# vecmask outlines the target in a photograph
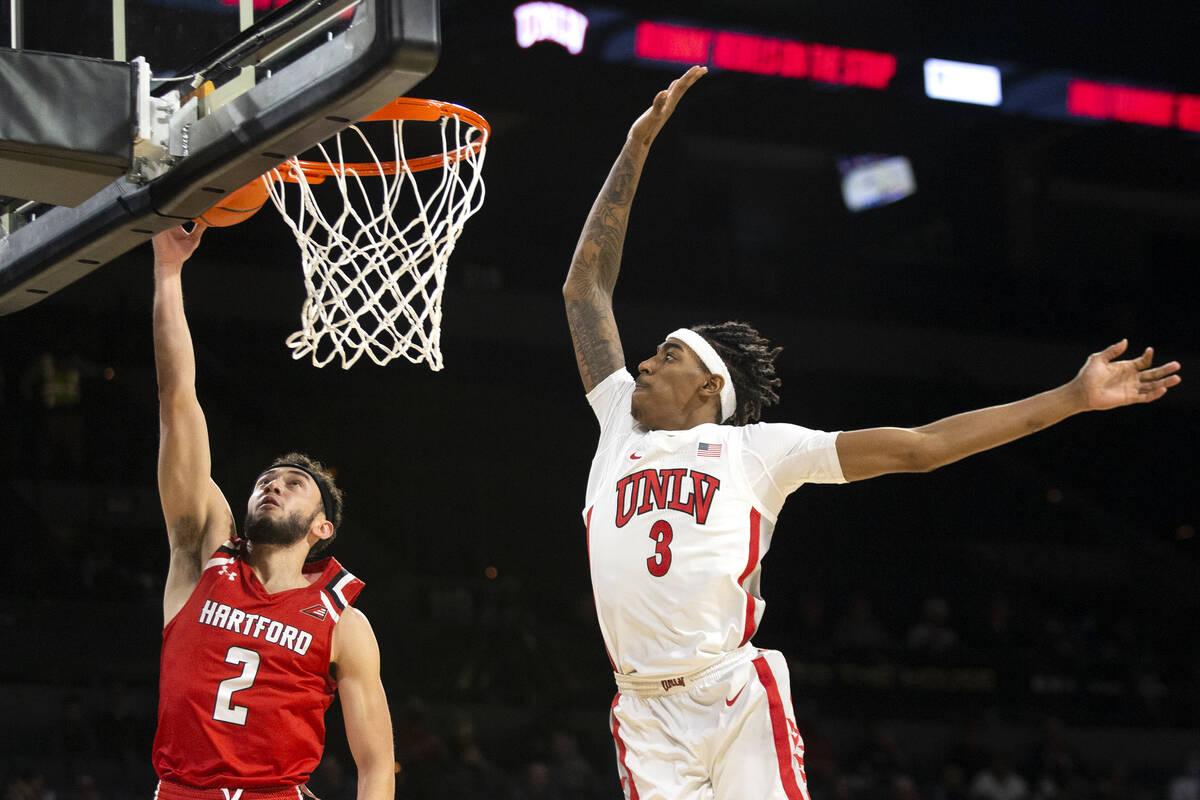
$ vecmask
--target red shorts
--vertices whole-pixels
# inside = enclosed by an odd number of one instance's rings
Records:
[[[159,780],[155,794],[155,800],[307,800],[299,786],[251,789],[233,788],[203,788],[193,787],[165,780]]]

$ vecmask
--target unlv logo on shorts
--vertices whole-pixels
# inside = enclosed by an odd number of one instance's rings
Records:
[[[322,605],[318,604],[302,610],[301,613],[306,614],[322,621],[326,619],[328,612],[326,608]]]
[[[792,719],[788,718],[787,720],[793,760],[796,768],[801,776],[805,776],[804,746],[800,733],[796,724]]]

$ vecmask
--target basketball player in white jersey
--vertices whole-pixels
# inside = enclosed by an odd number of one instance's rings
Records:
[[[707,70],[695,66],[668,87],[636,121],[585,223],[563,290],[579,371],[602,431],[587,485],[585,516],[594,595],[601,629],[618,687],[610,719],[623,789],[630,800],[721,798],[807,798],[802,741],[795,722],[785,661],[778,652],[755,649],[750,642],[764,610],[759,591],[760,566],[785,497],[805,482],[842,483],[891,473],[928,471],[1052,425],[1075,413],[1155,400],[1180,381],[1178,362],[1153,367],[1150,348],[1133,360],[1116,360],[1127,348],[1124,340],[1090,356],[1078,374],[1065,385],[1013,403],[967,412],[914,429],[878,428],[846,432],[820,432],[793,425],[759,423],[762,407],[777,402],[774,349],[749,324],[733,322],[670,331],[633,377],[628,371],[611,304],[630,207],[651,144],[684,93]]]

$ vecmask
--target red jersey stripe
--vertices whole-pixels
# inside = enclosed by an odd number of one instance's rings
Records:
[[[621,696],[619,691],[614,697],[611,707],[612,734],[618,750],[618,760],[623,784],[628,783],[628,800],[639,800],[639,795],[632,775],[629,771],[626,762],[626,747],[619,735],[619,722],[616,715],[616,708]]]
[[[594,507],[589,507],[586,516],[586,543],[588,556],[590,563],[591,557],[590,535],[591,531],[591,518]],[[614,659],[608,649],[607,643],[605,643],[605,650],[612,669],[615,673],[617,669]],[[599,608],[595,595],[595,590],[593,586],[593,601],[595,606]]]
[[[741,643],[743,645],[750,640],[756,629],[756,598],[742,585],[757,565],[759,558],[761,516],[757,509],[751,508],[749,520],[749,540],[747,566],[738,579],[738,583],[746,593],[746,604],[744,628],[744,633]]]
[[[774,676],[764,657],[760,656],[752,661],[760,681],[767,692],[771,724],[780,777],[786,795],[789,800],[808,800],[807,791],[798,783],[792,764],[793,759],[788,728],[788,722],[779,690]]]

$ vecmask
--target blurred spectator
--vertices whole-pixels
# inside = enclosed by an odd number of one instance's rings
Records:
[[[1030,764],[1030,773],[1050,779],[1060,792],[1075,787],[1086,780],[1087,776],[1079,756],[1066,740],[1064,726],[1061,719],[1051,715],[1043,721],[1040,741],[1035,745]]]
[[[994,757],[991,765],[978,773],[971,782],[969,797],[973,800],[1022,800],[1028,797],[1028,787],[1025,779],[1012,770],[1009,760],[1004,754],[998,754]]]
[[[880,722],[870,722],[867,727],[866,736],[854,759],[856,776],[861,779],[861,786],[876,793],[891,788],[896,777],[906,774],[908,758],[890,732]]]
[[[19,424],[18,420],[19,410],[13,406],[8,397],[8,388],[3,364],[0,364],[0,476],[16,472],[18,457],[20,450]]]
[[[87,760],[97,754],[97,739],[95,731],[87,715],[82,697],[75,693],[69,693],[62,700],[56,730],[56,744],[57,754],[62,760],[70,772],[81,769]]]
[[[520,800],[570,800],[570,798],[560,792],[553,782],[549,766],[541,761],[532,761],[524,767],[518,791],[515,796]]]
[[[969,796],[968,791],[966,773],[960,765],[953,763],[947,763],[942,770],[939,782],[933,792],[933,800],[968,800]]]
[[[602,793],[599,779],[591,765],[580,754],[576,740],[568,731],[560,728],[552,732],[550,740],[550,765],[551,779],[565,797],[571,800],[590,800],[601,797]]]
[[[1164,703],[1167,699],[1168,689],[1162,677],[1156,656],[1152,653],[1144,652],[1137,657],[1132,676],[1136,693],[1141,701],[1142,709],[1151,721],[1160,721],[1165,713]]]
[[[993,660],[1016,650],[1018,643],[1017,633],[1014,626],[1012,610],[1007,596],[1002,593],[997,593],[990,598],[986,611],[983,628],[979,643],[979,647],[986,656]]]
[[[1035,775],[1032,781],[1032,788],[1029,796],[1031,800],[1077,800],[1079,795],[1069,792],[1061,791],[1053,779],[1046,775]]]
[[[4,789],[4,800],[55,800],[56,794],[46,787],[43,775],[35,770],[23,770],[18,778],[12,781]]]
[[[424,701],[416,697],[410,697],[400,709],[398,720],[394,730],[395,754],[399,769],[397,776],[397,797],[402,798],[423,798],[440,796],[440,787],[447,764],[447,751],[444,743],[433,731],[428,720],[428,712]]]
[[[73,354],[64,357],[48,352],[42,352],[23,376],[22,385],[23,394],[31,400],[38,413],[34,422],[34,444],[35,466],[38,475],[61,477],[64,473],[75,475],[81,473],[85,458],[85,430],[82,409],[84,365],[80,357]]]
[[[959,646],[959,635],[949,623],[950,617],[950,606],[943,597],[932,596],[925,599],[922,605],[921,618],[909,628],[906,638],[907,649],[914,655],[939,660],[943,660],[957,653]]]
[[[892,791],[890,796],[891,800],[920,800],[921,796],[916,784],[914,780],[907,775],[899,775],[894,778],[892,782]]]
[[[486,758],[477,740],[474,722],[468,717],[462,716],[456,721],[453,741],[455,757],[447,772],[445,784],[445,796],[461,800],[503,800],[512,796],[513,791],[509,778]]]
[[[1196,748],[1189,751],[1186,756],[1183,771],[1171,779],[1167,788],[1167,800],[1200,800],[1200,748]]]
[[[972,719],[965,723],[957,740],[948,753],[946,760],[948,764],[956,766],[960,768],[964,776],[972,776],[977,774],[990,764],[992,760],[990,749],[983,744],[983,725],[978,719]]]
[[[123,682],[113,682],[106,692],[107,706],[101,716],[100,725],[103,735],[100,740],[100,750],[103,755],[119,763],[126,769],[140,769],[145,761],[145,755],[151,746],[153,739],[154,722],[146,715],[141,714],[137,705],[137,699]]]
[[[824,598],[819,592],[811,591],[804,594],[797,604],[795,621],[789,627],[796,642],[796,653],[802,656],[820,658],[826,658],[832,655],[832,637],[827,618]]]
[[[321,761],[312,774],[307,786],[314,795],[321,800],[355,800],[357,793],[357,784],[356,775],[345,770],[342,759],[335,753],[327,749],[324,753]]]
[[[1133,800],[1141,796],[1135,793],[1131,780],[1129,764],[1122,760],[1116,760],[1110,766],[1109,772],[1098,781],[1094,795],[1099,800]]]
[[[1121,612],[1113,622],[1109,633],[1101,647],[1100,658],[1104,663],[1111,664],[1119,670],[1127,672],[1132,670],[1137,656],[1141,649],[1135,623],[1131,615],[1126,612]]]
[[[970,636],[970,644],[984,663],[997,671],[997,691],[1004,702],[1014,702],[1025,692],[1028,679],[1025,673],[1029,652],[1029,636],[1019,625],[1008,597],[1002,593],[995,593],[989,599],[980,628]]]
[[[892,638],[874,614],[870,600],[864,592],[858,591],[851,595],[847,609],[837,625],[834,638],[835,647],[839,653],[852,656],[872,656],[891,651],[895,647]]]
[[[801,732],[804,745],[804,753],[805,771],[810,795],[817,800],[825,800],[834,794],[834,788],[838,777],[835,752],[833,743],[824,733],[812,716],[806,715],[798,720],[798,727]]]
[[[1081,665],[1081,652],[1060,612],[1046,612],[1042,618],[1035,656],[1037,662],[1049,670],[1072,671]]]
[[[92,775],[88,774],[81,774],[76,781],[75,791],[73,800],[102,800],[102,796]]]

